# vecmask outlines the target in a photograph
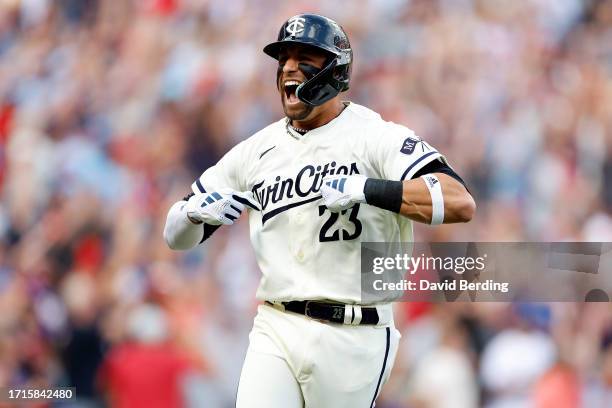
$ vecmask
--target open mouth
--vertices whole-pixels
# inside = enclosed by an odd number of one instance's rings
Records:
[[[289,80],[284,83],[284,87],[285,99],[287,104],[292,105],[296,104],[300,102],[296,95],[296,91],[301,82],[294,80]]]

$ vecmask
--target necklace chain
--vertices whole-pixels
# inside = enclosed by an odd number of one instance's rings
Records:
[[[294,127],[293,125],[289,124],[290,127],[295,131],[301,134],[304,134],[308,132],[308,130],[300,128]]]
[[[286,124],[287,128],[287,130],[291,129],[293,131],[301,135],[303,135],[308,132],[308,130],[295,127],[292,124],[291,126],[291,121],[287,118]]]

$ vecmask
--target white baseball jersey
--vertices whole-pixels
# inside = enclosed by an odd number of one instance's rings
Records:
[[[250,237],[263,275],[256,295],[259,300],[281,301],[326,299],[347,303],[361,303],[360,242],[385,242],[412,241],[412,224],[410,220],[398,214],[365,204],[357,205],[341,213],[332,213],[324,206],[319,191],[324,176],[343,174],[361,174],[373,178],[392,180],[410,179],[419,169],[436,159],[445,160],[438,151],[418,137],[408,128],[382,119],[380,115],[369,109],[351,102],[339,116],[325,125],[301,135],[287,128],[287,119],[279,120],[234,147],[214,166],[206,170],[191,186],[195,194],[229,188],[239,191],[252,191],[261,206],[261,211],[249,210]]]

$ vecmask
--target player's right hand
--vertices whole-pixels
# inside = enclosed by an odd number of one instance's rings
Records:
[[[202,222],[212,225],[232,225],[244,210],[246,206],[258,211],[260,210],[259,204],[254,199],[252,192],[240,192],[229,189],[226,189],[215,192],[193,195],[186,204],[187,216],[193,222]]]

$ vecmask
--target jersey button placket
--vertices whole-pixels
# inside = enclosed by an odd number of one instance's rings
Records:
[[[304,214],[300,211],[291,218],[291,222],[293,225],[295,231],[300,231],[304,226]],[[294,255],[295,259],[299,262],[304,262],[305,258],[305,253],[302,242],[296,242],[295,246],[296,250]]]

